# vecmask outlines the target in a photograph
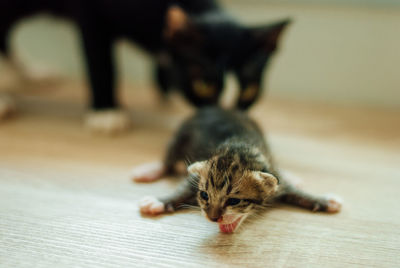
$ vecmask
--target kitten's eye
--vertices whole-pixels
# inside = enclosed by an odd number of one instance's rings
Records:
[[[233,206],[238,204],[242,201],[240,199],[236,198],[229,198],[226,203],[227,206]]]
[[[209,198],[208,194],[204,191],[201,191],[200,194],[201,198],[207,201]]]

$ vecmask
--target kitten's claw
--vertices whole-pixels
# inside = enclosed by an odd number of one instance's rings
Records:
[[[327,202],[327,204],[326,211],[329,213],[336,213],[340,211],[343,203],[343,201],[341,197],[334,194],[328,194],[324,196],[324,197]]]
[[[155,163],[150,163],[139,166],[134,168],[131,172],[131,177],[133,181],[138,182],[151,182],[157,180],[162,177],[165,173],[165,168],[163,164],[164,163],[157,162],[153,162]]]
[[[130,125],[130,120],[128,114],[120,110],[108,109],[110,110],[94,111],[88,113],[85,119],[85,124],[91,131],[99,133],[111,135],[120,133],[128,129]]]
[[[147,196],[143,198],[139,203],[140,212],[144,214],[153,215],[161,214],[161,213],[165,212],[165,207],[164,203],[163,203],[156,198],[152,196]]]
[[[0,120],[1,120],[11,115],[16,112],[16,105],[14,100],[11,96],[5,95],[1,95],[0,98]]]

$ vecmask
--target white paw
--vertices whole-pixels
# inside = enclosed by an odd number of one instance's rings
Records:
[[[343,201],[341,197],[334,194],[327,194],[323,197],[327,200],[327,207],[326,211],[330,213],[336,213],[340,211],[343,203]]]
[[[16,104],[14,100],[11,96],[7,95],[1,95],[0,98],[0,120],[1,120],[7,117],[16,112]]]
[[[140,200],[139,204],[140,212],[144,214],[156,215],[165,212],[165,205],[160,201],[156,198],[152,196],[147,196]]]
[[[165,169],[163,163],[157,162],[153,162],[155,163],[150,163],[139,166],[134,168],[131,172],[131,178],[136,182],[151,182],[156,180],[162,177],[165,173]]]
[[[129,128],[130,124],[130,119],[127,113],[120,110],[112,109],[107,110],[95,111],[89,112],[86,116],[85,120],[85,124],[91,131],[99,133],[108,134],[117,134],[123,132]]]

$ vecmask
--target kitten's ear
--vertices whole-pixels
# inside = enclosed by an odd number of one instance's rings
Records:
[[[268,51],[272,51],[276,49],[280,37],[284,29],[291,23],[291,19],[285,19],[265,26],[261,26],[253,28],[250,29],[250,31],[253,36],[258,44],[262,47]]]
[[[190,165],[187,170],[188,170],[188,172],[192,174],[196,174],[200,175],[203,170],[205,170],[207,162],[208,161],[198,161],[200,162],[196,162]]]
[[[266,192],[275,192],[278,188],[278,179],[273,175],[269,173],[265,172],[257,171],[253,171],[252,174],[254,179],[256,179],[262,185],[266,188]]]

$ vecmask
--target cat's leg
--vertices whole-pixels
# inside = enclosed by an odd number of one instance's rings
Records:
[[[1,28],[0,29],[0,52],[4,55],[2,56],[8,57],[9,55],[9,51],[10,49],[8,41],[8,27],[3,27]]]
[[[88,73],[91,87],[91,105],[92,111],[86,116],[85,121],[86,124],[92,131],[109,134],[114,134],[126,130],[130,124],[130,120],[128,114],[123,111],[118,109],[114,93],[115,83],[115,74],[112,51],[113,39],[105,30],[108,27],[103,27],[92,22],[87,22],[91,19],[89,17],[80,25]]]
[[[170,81],[170,77],[168,67],[160,63],[157,63],[155,67],[154,74],[154,76],[161,94],[164,99],[165,99],[169,91],[171,86]]]
[[[183,181],[176,191],[172,195],[162,198],[157,198],[153,196],[147,196],[142,199],[139,203],[140,212],[144,214],[151,215],[155,215],[165,213],[172,212],[192,206],[197,204],[196,198],[197,188],[193,185],[197,184],[189,178]]]
[[[4,119],[8,117],[16,112],[16,103],[15,98],[12,94],[11,92],[4,92],[0,91],[0,120]],[[4,26],[6,25],[0,25],[5,27],[0,28],[0,53],[4,56],[4,60],[8,62],[4,63],[9,66],[10,49],[8,41],[8,29],[9,28]]]
[[[340,197],[336,196],[337,195],[330,194],[323,196],[317,196],[306,192],[296,187],[290,185],[285,187],[283,194],[280,197],[280,201],[307,209],[314,211],[322,211],[330,213],[335,213],[340,211],[342,205],[342,201]]]

